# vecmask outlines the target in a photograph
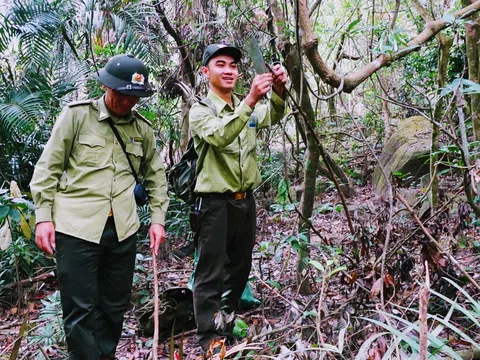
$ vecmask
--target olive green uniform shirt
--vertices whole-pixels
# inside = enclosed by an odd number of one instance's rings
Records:
[[[103,97],[97,100],[73,103],[64,108],[54,126],[52,133],[36,166],[30,186],[36,209],[36,223],[48,221],[53,221],[56,231],[99,244],[110,211],[113,211],[117,233],[120,241],[127,238],[138,230],[139,223],[133,191],[135,184],[135,180],[126,157],[107,120],[111,118],[124,142],[131,161],[139,175],[144,178],[144,184],[149,193],[149,200],[152,223],[164,224],[164,218],[168,205],[166,177],[162,161],[156,149],[156,143],[153,131],[150,125],[134,112],[129,113],[126,117],[118,118],[109,113]]]
[[[261,183],[261,176],[257,164],[256,151],[257,131],[262,128],[268,127],[278,122],[285,114],[286,108],[284,102],[273,90],[268,104],[258,104],[253,111],[246,103],[233,96],[234,110],[227,103],[211,90],[207,96],[216,110],[216,115],[206,104],[196,103],[192,106],[189,116],[191,133],[194,139],[196,151],[200,158],[205,154],[203,161],[199,166],[195,192],[200,193],[219,193],[245,191],[252,189]]]

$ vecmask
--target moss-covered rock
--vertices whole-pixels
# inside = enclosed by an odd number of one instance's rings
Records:
[[[414,116],[401,121],[400,122],[397,129],[386,143],[379,160],[386,172],[390,177],[394,173],[401,173],[404,180],[400,183],[405,186],[418,179],[429,171],[429,166],[428,162],[431,145],[431,124],[428,120],[421,116]],[[386,182],[379,165],[374,169],[373,182],[378,194],[382,194],[386,188]]]

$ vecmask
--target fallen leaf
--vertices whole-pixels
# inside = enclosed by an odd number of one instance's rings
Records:
[[[386,287],[393,286],[394,286],[393,276],[392,275],[387,273],[387,274],[384,275],[384,279],[385,285]]]
[[[372,286],[371,291],[371,296],[370,294],[371,299],[373,299],[377,297],[380,293],[382,289],[383,285],[383,280],[382,278],[378,278]]]

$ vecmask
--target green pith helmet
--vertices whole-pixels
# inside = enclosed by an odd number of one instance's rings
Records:
[[[108,61],[104,68],[100,69],[95,76],[102,84],[120,93],[127,95],[141,97],[147,97],[152,95],[153,91],[148,81],[148,71],[143,62],[131,55],[122,54],[114,56]]]

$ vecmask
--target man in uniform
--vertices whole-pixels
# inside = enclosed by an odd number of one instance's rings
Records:
[[[202,73],[209,81],[209,91],[206,99],[192,106],[189,117],[191,131],[199,158],[195,191],[197,197],[195,206],[200,213],[199,228],[196,238],[198,257],[193,286],[194,304],[198,340],[204,350],[208,349],[210,341],[223,336],[231,337],[231,329],[226,332],[215,327],[214,320],[215,314],[223,308],[234,312],[248,280],[256,231],[256,215],[255,202],[252,191],[261,181],[256,158],[256,138],[258,129],[271,126],[279,121],[285,115],[284,88],[287,81],[287,77],[283,67],[276,65],[271,73],[257,75],[253,81],[250,91],[242,102],[232,93],[238,77],[237,65],[241,57],[240,49],[222,44],[211,44],[206,48],[203,58]],[[273,88],[270,99],[263,105],[255,105]],[[225,291],[228,295],[222,304],[222,295]]]
[[[151,215],[150,244],[155,257],[158,253],[159,246],[165,239],[164,218],[168,205],[166,178],[163,164],[157,151],[154,133],[149,122],[132,109],[140,98],[152,95],[147,69],[142,62],[131,55],[118,55],[111,58],[97,76],[107,93],[99,99],[75,102],[66,106],[58,117],[49,140],[36,166],[30,186],[36,207],[36,244],[49,255],[56,251],[57,266],[65,330],[70,360],[114,359],[117,345],[121,336],[124,315],[129,306],[136,253],[136,232],[140,228],[134,197],[135,180],[125,152],[148,190]],[[110,125],[111,120],[125,145],[124,152]]]

